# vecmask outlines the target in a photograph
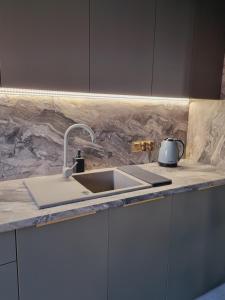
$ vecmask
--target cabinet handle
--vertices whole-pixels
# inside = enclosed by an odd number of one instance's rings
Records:
[[[197,190],[202,191],[214,188],[218,187],[220,186],[216,186],[215,185],[211,186],[201,187]]]
[[[155,198],[154,198],[141,201],[129,204],[127,204],[123,206],[124,208],[133,206],[138,205],[139,205],[155,201],[160,200],[166,198],[163,196]]]
[[[41,223],[36,225],[36,227],[41,227],[45,226],[59,223],[67,221],[76,219],[87,216],[96,214],[96,212],[88,212],[90,213],[86,213],[76,216],[69,217],[67,218],[63,218],[56,220],[49,221],[45,223]]]

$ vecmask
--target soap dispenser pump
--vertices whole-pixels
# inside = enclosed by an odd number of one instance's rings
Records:
[[[73,164],[75,165],[73,169],[73,172],[76,173],[80,173],[85,171],[85,161],[83,157],[81,155],[81,150],[78,150],[77,154],[73,159]]]

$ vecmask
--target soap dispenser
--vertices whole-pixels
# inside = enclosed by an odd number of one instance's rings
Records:
[[[74,166],[73,171],[75,173],[80,173],[85,171],[85,161],[83,157],[81,155],[81,150],[78,150],[77,154],[73,159],[73,164],[78,163]]]

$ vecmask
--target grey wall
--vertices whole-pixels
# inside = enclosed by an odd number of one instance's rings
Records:
[[[171,136],[178,137],[186,141],[188,110],[188,102],[167,100],[145,100],[130,101],[123,99],[72,98],[47,96],[19,96],[1,95],[0,100],[0,180],[26,177],[36,175],[54,174],[61,172],[63,161],[63,136],[66,129],[74,123],[85,123],[92,127],[96,134],[98,144],[94,147],[88,142],[90,138],[82,136],[78,130],[75,142],[71,137],[70,158],[75,152],[74,145],[79,146],[84,149],[88,168],[97,168],[107,166],[115,166],[148,162],[148,157],[146,153],[137,154],[130,151],[132,141],[142,139],[152,139],[156,141],[157,147],[152,157],[153,160],[157,159],[158,147],[161,140],[166,137]]]

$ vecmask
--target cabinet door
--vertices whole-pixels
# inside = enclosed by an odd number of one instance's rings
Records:
[[[210,195],[210,205],[208,215],[209,222],[208,237],[206,251],[207,255],[205,261],[205,279],[207,283],[207,291],[214,288],[225,282],[225,186],[220,187],[215,187],[208,190],[208,192]]]
[[[136,205],[124,208],[118,208],[110,210],[109,217],[109,300],[122,300],[126,299],[133,300],[165,299],[166,293],[166,284],[168,259],[169,239],[170,224],[171,202],[170,198],[160,199],[148,203]]]
[[[18,247],[18,261],[20,292],[20,300],[48,300],[52,299],[57,300],[72,300],[76,299],[83,300],[106,300],[107,298],[107,212],[103,212],[92,216],[83,217],[79,219],[51,225],[39,228],[31,228],[19,230],[17,235]]]
[[[10,263],[2,266],[0,266],[0,299],[5,300],[18,300],[18,294],[17,275],[17,269],[15,261],[14,263]]]
[[[168,295],[168,299],[175,300],[187,300],[194,299],[203,294],[208,290],[208,286],[206,278],[207,262],[207,257],[206,253],[209,240],[210,217],[211,201],[213,200],[208,190],[200,191],[180,194],[173,196],[172,209],[172,227],[170,255],[169,276]]]
[[[0,58],[2,86],[7,87],[66,90],[89,91],[89,0],[67,0],[59,1],[47,0],[43,1],[25,0],[1,0],[0,5]]]
[[[191,87],[190,96],[194,98],[207,99],[220,99],[221,87],[221,80],[223,67],[225,48],[225,0],[219,0],[215,1],[207,0],[198,0],[196,3],[196,13],[197,17],[195,23],[194,39],[193,48],[192,70],[190,80],[191,78]]]
[[[189,96],[189,77],[191,61],[192,40],[193,26],[193,10],[194,12],[193,0],[157,0],[156,24],[155,41],[154,62],[153,79],[152,96],[175,96],[180,97],[185,96]]]
[[[12,232],[5,232],[0,234],[0,265],[8,263],[16,260],[16,254],[15,235],[15,231],[10,231]]]
[[[136,0],[114,0],[110,1],[98,0],[91,0],[91,44],[90,48],[91,62],[90,66],[91,74],[91,92],[97,92],[147,95],[151,95],[151,85],[152,71],[155,16],[155,0],[144,0],[140,1]]]

